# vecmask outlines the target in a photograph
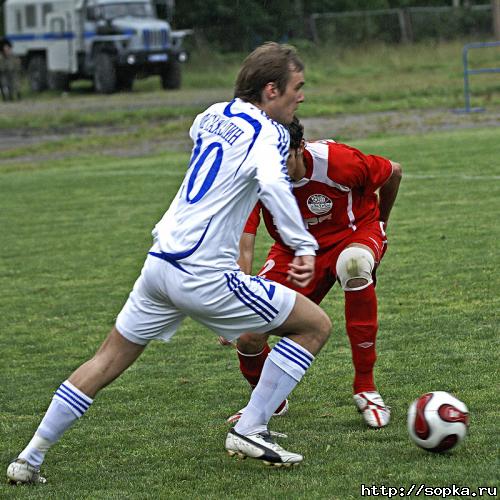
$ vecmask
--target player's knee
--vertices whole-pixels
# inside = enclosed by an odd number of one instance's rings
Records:
[[[323,314],[321,332],[325,341],[328,339],[331,333],[332,327],[332,323],[330,319],[326,313]]]
[[[320,341],[324,344],[328,339],[331,333],[332,325],[331,321],[327,314],[321,309],[317,318],[315,328],[316,335]]]
[[[341,252],[337,261],[336,270],[337,276],[344,291],[352,291],[364,289],[373,282],[372,273],[375,263],[373,255],[367,249],[353,246],[345,249]]]
[[[267,342],[268,336],[261,334],[246,333],[242,335],[238,338],[236,346],[239,352],[243,354],[253,354],[260,353],[264,348]]]
[[[309,341],[310,352],[315,355],[320,351],[327,341],[329,337],[331,332],[332,324],[330,319],[325,312],[321,310],[321,313],[317,316],[313,329],[311,337]]]

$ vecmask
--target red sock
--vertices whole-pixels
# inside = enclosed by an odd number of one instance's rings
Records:
[[[355,394],[360,392],[376,390],[373,377],[373,370],[376,359],[376,348],[375,344],[378,327],[377,314],[377,300],[374,285],[370,284],[368,287],[362,290],[345,292],[345,307],[346,329],[351,344],[353,365],[355,370],[355,375],[353,385],[353,389]]]
[[[257,354],[244,354],[239,351],[237,351],[240,363],[240,370],[253,389],[257,384],[260,378],[264,363],[270,351],[270,346],[266,343],[262,351]]]

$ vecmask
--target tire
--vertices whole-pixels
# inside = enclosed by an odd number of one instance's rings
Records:
[[[27,69],[27,72],[30,89],[34,92],[41,92],[47,89],[48,83],[48,75],[45,57],[41,55],[34,55],[29,61]]]
[[[163,89],[168,90],[179,89],[181,85],[181,65],[177,60],[172,60],[165,65],[160,75],[161,79],[161,84]]]
[[[61,91],[65,91],[69,90],[70,83],[69,74],[62,72],[52,72],[48,71],[48,87],[50,90]]]
[[[94,82],[94,87],[96,92],[104,94],[109,94],[114,92],[117,87],[117,71],[112,56],[107,53],[98,53],[95,61]]]

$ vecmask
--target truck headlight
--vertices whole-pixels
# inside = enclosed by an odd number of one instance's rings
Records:
[[[177,56],[178,61],[182,63],[183,63],[187,62],[188,58],[188,53],[184,51],[181,51]]]
[[[127,59],[127,63],[130,65],[134,65],[136,63],[136,59],[135,55],[131,54],[132,55],[128,55]]]

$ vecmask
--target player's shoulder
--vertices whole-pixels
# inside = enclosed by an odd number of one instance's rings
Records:
[[[343,143],[329,139],[327,140],[321,140],[306,143],[306,149],[314,159],[320,159],[328,161],[328,163],[349,162],[362,160],[365,156],[359,149]]]
[[[193,140],[200,136],[218,136],[231,145],[237,142],[238,144],[250,140],[253,134],[253,128],[244,120],[240,120],[237,114],[231,113],[230,109],[232,102],[222,102],[214,103],[201,113],[197,115],[190,129],[190,135]]]
[[[286,127],[270,118],[266,113],[253,104],[242,100],[237,97],[230,101],[214,103],[196,117],[195,122],[204,122],[209,117],[216,115],[222,119],[230,120],[242,127],[251,129],[258,135],[271,135],[279,138],[288,135]]]
[[[349,145],[336,141],[332,139],[321,139],[323,140],[309,141],[306,142],[306,148],[312,154],[325,157],[329,154],[333,152],[338,152],[355,153],[359,152],[359,150]]]
[[[289,135],[285,126],[277,122],[271,118],[262,110],[252,103],[244,101],[238,98],[236,98],[229,103],[225,112],[229,116],[234,116],[251,124],[259,140],[265,138],[266,140],[273,139],[278,142],[285,141],[289,141]]]
[[[199,126],[200,123],[204,123],[211,117],[217,116],[223,118],[223,112],[228,103],[226,102],[219,102],[211,105],[204,111],[198,114],[193,122],[193,126]]]
[[[227,140],[232,145],[236,143],[240,146],[249,144],[251,150],[260,152],[270,146],[275,147],[283,157],[288,153],[289,143],[289,133],[283,125],[273,120],[263,111],[251,103],[236,98],[231,101],[215,103],[196,117],[190,130],[191,137],[195,142],[200,135],[215,135]]]
[[[279,123],[271,119],[266,114],[262,122],[262,129],[259,135],[259,140],[264,143],[276,146],[282,155],[288,154],[290,143],[290,136],[286,127]]]
[[[305,150],[311,155],[314,160],[316,158],[321,159],[328,159],[330,147],[330,143],[336,143],[332,140],[319,140],[317,141],[307,141],[305,145]]]

